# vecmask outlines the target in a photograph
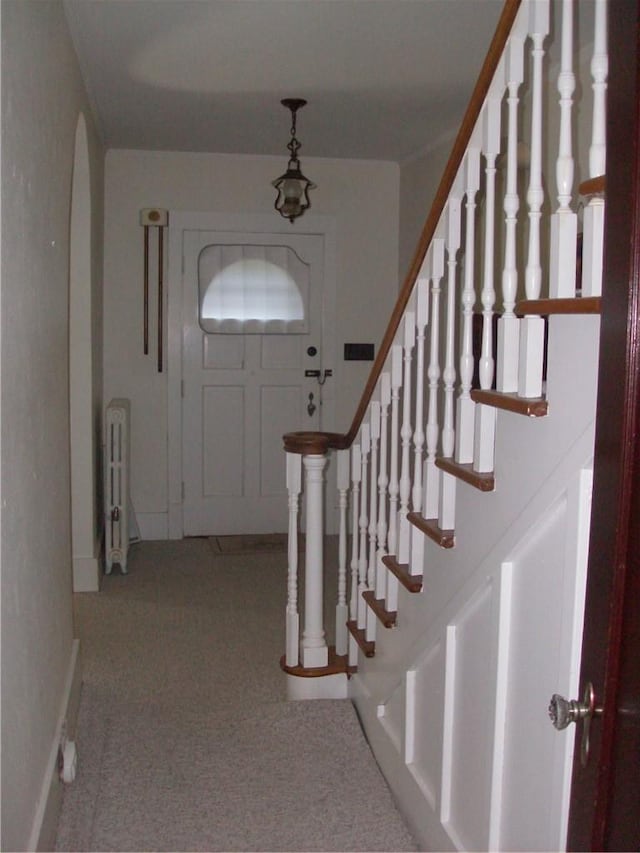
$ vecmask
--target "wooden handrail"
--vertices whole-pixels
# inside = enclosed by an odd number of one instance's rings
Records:
[[[454,144],[415,251],[413,259],[398,297],[350,428],[345,435],[331,434],[328,446],[335,449],[345,449],[351,446],[357,434],[396,333],[450,192],[485,100],[522,0],[506,0],[490,46]]]

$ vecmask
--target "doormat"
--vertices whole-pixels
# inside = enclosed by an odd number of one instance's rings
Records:
[[[207,538],[214,553],[226,555],[231,554],[239,554],[281,552],[286,553],[288,548],[288,534],[273,534],[255,535],[245,534],[240,535],[212,536]],[[299,536],[299,543],[302,538]]]

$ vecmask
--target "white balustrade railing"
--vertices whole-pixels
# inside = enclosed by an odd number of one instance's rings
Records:
[[[406,311],[404,318],[402,400],[402,424],[400,433],[401,445],[401,467],[399,493],[400,504],[398,519],[398,558],[401,563],[407,563],[409,558],[410,529],[407,517],[411,492],[411,470],[410,459],[411,441],[413,432],[411,422],[411,395],[412,357],[415,340],[415,311]]]
[[[359,629],[364,630],[366,626],[366,616],[367,612],[366,603],[363,598],[363,594],[367,589],[367,571],[368,567],[367,556],[367,539],[368,525],[367,506],[368,484],[368,467],[371,443],[371,434],[369,422],[365,421],[361,427],[360,439],[361,451],[361,491],[359,525],[359,535],[360,539],[359,548],[358,589],[359,593],[358,600],[358,611],[357,624]]]
[[[574,178],[574,163],[572,139],[572,118],[573,96],[576,84],[573,68],[573,0],[562,0],[561,69],[558,78],[558,85],[560,113],[560,127],[556,168],[556,179],[558,208],[551,218],[550,256],[549,271],[549,296],[554,297],[571,297],[575,295],[576,282],[577,248],[577,213],[571,209]]]
[[[389,462],[389,482],[388,491],[389,513],[388,550],[391,555],[397,555],[399,538],[398,527],[399,467],[399,424],[400,390],[402,386],[402,347],[397,344],[393,344],[390,352],[391,402],[391,416]],[[393,611],[397,610],[398,590],[398,582],[393,574],[387,576],[385,603],[388,610]]]
[[[607,76],[608,72],[606,0],[595,0],[595,21],[594,48],[591,66],[593,99],[591,144],[589,150],[589,178],[594,179],[605,175],[606,152],[605,142],[606,100]],[[583,251],[581,292],[583,297],[600,296],[602,288],[602,269],[604,238],[604,193],[595,193],[584,210],[583,229]]]
[[[337,460],[337,486],[339,498],[339,531],[338,554],[338,590],[336,610],[336,655],[346,655],[348,650],[348,640],[347,623],[349,616],[349,609],[347,603],[347,517],[350,464],[350,455],[348,450],[340,450],[336,452]]]
[[[425,258],[421,273],[416,284],[416,331],[415,410],[413,442],[414,448],[414,459],[412,493],[412,512],[422,513],[424,465],[423,452],[425,440],[424,410],[425,386],[425,343],[429,317],[429,287],[430,281],[428,276],[429,258]],[[422,564],[424,549],[424,536],[413,526],[410,532],[411,537],[410,550],[410,564],[414,567],[413,571],[418,573]]]
[[[441,373],[439,363],[440,327],[440,307],[441,285],[444,273],[445,240],[438,235],[434,240],[430,249],[431,302],[430,351],[428,371],[428,411],[426,433],[427,456],[425,461],[423,513],[426,518],[431,519],[436,518],[438,513],[440,486],[440,472],[436,465],[436,458],[439,434],[438,411],[438,392]]]
[[[388,473],[388,427],[389,409],[391,401],[391,384],[389,372],[384,371],[380,378],[380,442],[379,446],[380,454],[378,485],[377,541],[378,547],[376,561],[375,586],[375,595],[377,600],[384,600],[386,596],[386,568],[382,560],[387,554],[387,507],[389,478]]]
[[[528,212],[528,248],[525,275],[525,291],[528,301],[540,298],[542,285],[541,246],[541,222],[544,191],[542,180],[542,146],[543,130],[542,119],[544,43],[549,31],[549,0],[530,0],[530,37],[533,43],[531,52],[532,66],[532,96],[530,140],[529,185],[527,194]],[[520,348],[518,364],[518,394],[526,398],[536,398],[542,395],[542,384],[545,324],[542,316],[530,315],[523,318],[520,323]]]
[[[461,309],[460,384],[460,390],[457,402],[455,442],[455,458],[458,463],[471,463],[473,459],[474,427],[474,411],[475,405],[470,395],[474,370],[474,360],[472,342],[473,309],[476,301],[475,278],[475,222],[476,198],[480,185],[480,147],[476,144],[469,148],[465,160],[465,203],[466,219],[464,249],[464,284],[461,296]]]
[[[506,187],[503,202],[505,218],[505,237],[504,262],[502,274],[502,298],[503,310],[498,322],[497,390],[506,393],[516,392],[518,384],[519,321],[515,314],[515,307],[518,289],[517,246],[517,217],[520,206],[518,191],[518,131],[519,91],[524,79],[524,56],[525,22],[521,15],[516,23],[505,52],[507,88],[507,146]]]
[[[529,398],[543,396],[544,321],[537,303],[517,316],[517,299],[575,298],[579,211],[575,182],[604,176],[605,102],[607,71],[605,0],[595,0],[595,32],[585,37],[593,41],[592,86],[578,83],[574,61],[582,34],[576,32],[575,0],[522,0],[500,58],[493,60],[493,74],[467,136],[466,148],[448,168],[447,196],[431,219],[429,237],[401,298],[402,307],[383,345],[369,400],[353,430],[345,436],[317,434],[325,442],[326,452],[315,442],[287,453],[287,486],[289,494],[289,565],[286,612],[286,667],[316,669],[327,666],[328,650],[322,615],[323,553],[323,474],[330,450],[337,451],[338,571],[335,650],[354,667],[358,661],[358,643],[376,639],[376,615],[363,596],[392,613],[399,609],[399,576],[425,574],[425,530],[442,534],[455,528],[456,466],[482,474],[494,471],[496,413],[488,395]],[[584,211],[582,297],[600,293],[604,207],[602,184],[590,181],[595,188]],[[299,499],[305,492],[306,526],[304,624],[300,633],[297,596]],[[588,174],[578,156],[573,132],[577,109],[592,111]],[[555,80],[545,78],[547,40],[551,31],[560,42],[559,66],[555,66]],[[545,125],[544,92],[557,90],[555,138],[548,138]],[[553,200],[553,216],[545,216],[545,187]]]
[[[369,493],[370,497],[370,503],[368,533],[369,541],[366,588],[369,592],[375,588],[376,569],[378,553],[377,548],[377,534],[378,464],[379,460],[378,453],[380,437],[380,402],[374,399],[370,406],[371,446],[370,483]],[[375,640],[376,623],[375,616],[371,609],[367,608],[366,615],[366,638],[370,641]]]

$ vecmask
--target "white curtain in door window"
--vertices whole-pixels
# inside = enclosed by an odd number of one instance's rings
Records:
[[[199,324],[206,333],[248,334],[305,334],[308,330],[308,299],[310,267],[290,247],[265,245],[233,245],[213,244],[205,247],[201,252],[198,261],[199,305]]]

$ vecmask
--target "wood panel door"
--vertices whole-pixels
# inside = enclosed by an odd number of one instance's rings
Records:
[[[568,846],[572,850],[640,850],[640,593],[640,3],[635,0],[609,3],[609,55],[605,251],[602,305],[598,409],[595,450],[593,507],[580,689],[590,680],[604,712],[591,723],[590,756],[585,767],[578,758],[584,724],[577,725]]]
[[[183,522],[185,535],[200,535],[286,532],[288,514],[281,435],[292,430],[319,430],[321,423],[321,385],[306,372],[321,370],[323,349],[323,239],[322,235],[185,230],[183,236],[184,269],[183,284]],[[288,264],[301,269],[297,275],[304,277],[304,321],[255,320],[244,323],[224,319],[211,325],[199,315],[204,291],[212,275],[205,265],[211,253],[225,255],[218,267],[228,270],[232,264],[257,265],[256,256],[264,256],[269,267]],[[263,298],[248,285],[244,297],[248,303]],[[233,283],[217,302],[233,299]],[[260,311],[247,308],[250,317],[260,316]]]

